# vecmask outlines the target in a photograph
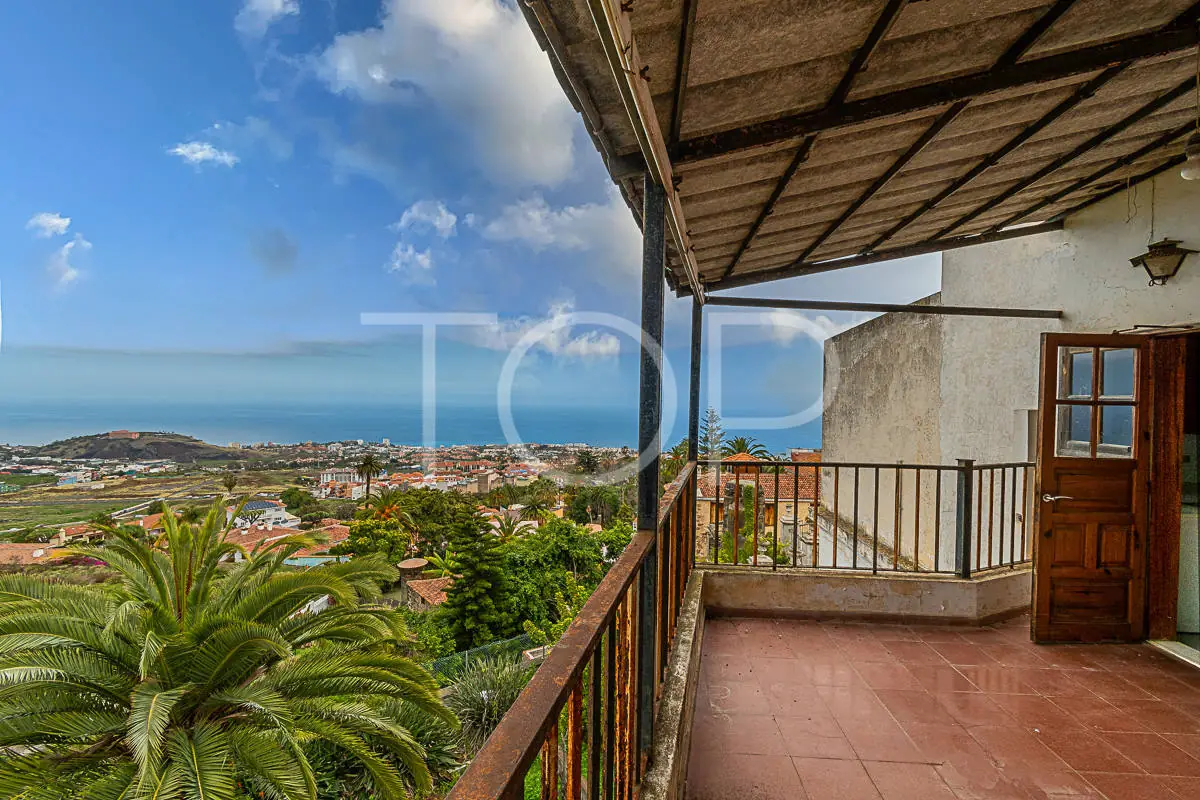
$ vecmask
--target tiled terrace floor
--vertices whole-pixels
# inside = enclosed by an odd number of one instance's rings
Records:
[[[748,619],[710,619],[705,630],[688,778],[688,800],[786,798],[790,800],[884,800],[976,798],[1092,798],[1164,800],[1200,797],[1200,672],[1143,645],[1035,646],[1028,641],[1028,617],[997,626],[975,629]]]

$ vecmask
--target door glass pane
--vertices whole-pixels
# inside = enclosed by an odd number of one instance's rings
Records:
[[[1059,405],[1057,410],[1056,455],[1066,457],[1091,457],[1091,424],[1092,406]]]
[[[1130,458],[1133,454],[1133,429],[1134,407],[1123,405],[1101,406],[1099,445],[1096,452],[1099,457],[1122,458]]]
[[[1059,398],[1064,399],[1090,399],[1093,395],[1093,369],[1094,349],[1060,348],[1060,369]]]
[[[1133,398],[1135,390],[1135,365],[1136,351],[1132,349],[1112,349],[1101,351],[1102,382],[1101,395],[1106,398]]]

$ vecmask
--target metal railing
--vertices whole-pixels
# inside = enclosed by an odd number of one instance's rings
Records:
[[[696,560],[700,563],[777,569],[781,567],[911,573],[938,573],[970,577],[973,572],[1001,567],[1014,568],[1030,559],[1033,463],[1020,462],[979,465],[966,459],[952,466],[896,463],[725,460],[701,463],[698,481],[698,527]]]
[[[527,780],[539,786],[541,798],[632,798],[641,779],[652,740],[655,713],[687,581],[694,564],[696,521],[696,464],[690,461],[663,494],[656,530],[640,530],[617,560],[448,796],[448,800],[514,799],[524,797]]]

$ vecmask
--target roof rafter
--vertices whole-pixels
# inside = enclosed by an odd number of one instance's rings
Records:
[[[1177,21],[1160,30],[1093,46],[986,70],[846,103],[842,105],[803,112],[682,141],[672,148],[672,161],[679,164],[702,160],[885,117],[906,114],[977,97],[982,95],[1065,78],[1096,71],[1124,62],[1173,54],[1195,47],[1200,40],[1200,32],[1189,18],[1184,24]]]
[[[1178,99],[1195,88],[1197,78],[1192,76],[1168,92],[1143,105],[1131,114],[1098,132],[1076,147],[977,207],[958,218],[934,234],[934,238],[943,238],[958,228],[990,210],[997,207],[1010,198],[1059,169],[1076,158]]]
[[[686,87],[690,65],[695,16],[698,0],[683,0],[681,27],[678,45],[675,81],[675,90],[673,94],[670,119],[670,129],[668,133],[668,147],[678,144],[686,96]]]
[[[883,10],[870,30],[864,43],[856,50],[846,71],[827,102],[825,107],[837,107],[843,105],[857,78],[909,0],[888,0]],[[767,202],[763,207],[723,273],[723,278],[730,275],[766,220],[773,212],[776,204],[800,166],[807,159],[815,140],[815,135],[809,135],[802,140],[792,160],[780,178]]]
[[[795,261],[796,265],[802,263],[822,244],[908,164],[914,158],[948,125],[969,105],[969,101],[959,101],[944,111],[934,122],[901,156],[810,243]],[[1077,0],[1058,0],[1055,4],[1037,19],[999,58],[996,66],[1003,66],[1017,62],[1039,38],[1074,4]]]
[[[1158,149],[1166,146],[1195,128],[1195,121],[1191,120],[1166,132],[1135,151],[1111,163],[1106,165],[1053,194],[1020,211],[989,229],[989,233],[1012,225],[1044,208],[1054,205],[1071,194],[1099,180],[1109,174],[1134,163]]]
[[[1108,198],[1120,192],[1134,187],[1168,170],[1185,162],[1186,158],[1183,154],[1178,154],[1168,159],[1163,163],[1137,176],[1089,198],[1085,201],[1053,216],[1049,222],[1061,224],[1064,219]]]
[[[981,234],[930,240],[866,254],[766,269],[734,275],[727,279],[707,284],[706,291],[718,291],[811,274],[815,274],[913,256],[945,251],[965,247],[1061,230],[1064,226],[1060,218],[1052,221],[1035,225],[1021,226],[986,235]]]

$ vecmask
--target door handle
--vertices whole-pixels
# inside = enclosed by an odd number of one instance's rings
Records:
[[[1043,494],[1041,500],[1046,503],[1051,503],[1060,500],[1074,500],[1075,498],[1070,496]]]

